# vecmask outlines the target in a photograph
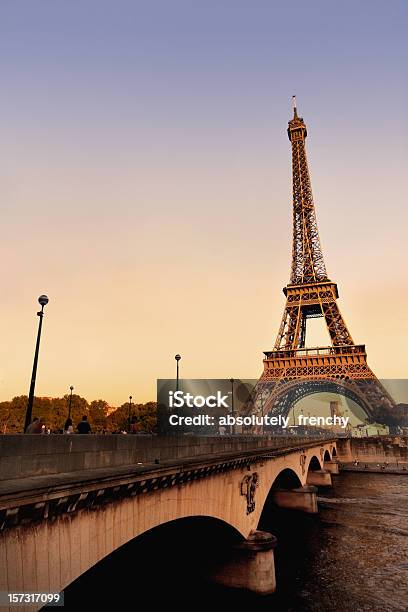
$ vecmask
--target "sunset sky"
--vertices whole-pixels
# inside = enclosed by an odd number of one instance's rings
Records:
[[[124,403],[131,394],[136,402],[155,399],[156,379],[174,376],[176,352],[182,354],[181,375],[194,378],[258,378],[262,369],[262,351],[272,349],[285,303],[282,287],[289,281],[292,232],[290,144],[285,130],[291,115],[291,95],[297,94],[299,113],[308,125],[307,149],[322,245],[329,277],[338,283],[340,308],[356,343],[366,343],[370,368],[381,378],[407,377],[408,289],[406,266],[408,252],[407,159],[407,48],[408,4],[403,1],[287,2],[230,0],[80,0],[0,2],[0,248],[2,267],[0,400],[28,393],[37,327],[37,296],[48,295],[36,389],[37,396],[62,396],[74,384],[75,392],[89,399],[104,398],[113,405]],[[307,344],[327,343],[317,319]]]

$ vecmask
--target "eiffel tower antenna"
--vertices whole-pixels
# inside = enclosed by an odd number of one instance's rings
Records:
[[[365,345],[355,344],[337,304],[338,294],[337,284],[328,278],[320,242],[305,145],[307,130],[304,120],[298,116],[296,96],[292,96],[293,117],[288,123],[288,134],[292,151],[293,197],[292,205],[293,223],[292,258],[290,281],[283,291],[287,299],[273,351],[265,351],[264,371],[255,389],[255,405],[260,392],[270,411],[287,413],[293,404],[302,397],[321,391],[331,391],[345,395],[359,404],[369,418],[381,418],[396,404],[368,366]],[[324,318],[332,345],[324,347],[306,347],[307,320],[317,317]]]
[[[292,102],[294,113],[294,118],[297,118],[297,106],[296,95],[293,95],[292,98]]]

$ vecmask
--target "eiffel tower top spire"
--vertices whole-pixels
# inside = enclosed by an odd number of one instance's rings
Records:
[[[320,243],[306,153],[305,144],[305,139],[307,135],[307,129],[303,119],[297,115],[296,95],[292,97],[294,114],[288,125],[288,136],[292,146],[293,199],[293,239],[292,254],[291,285],[297,285],[324,281],[328,279]]]
[[[294,113],[294,118],[296,119],[298,117],[297,112],[297,106],[296,95],[293,95],[292,97],[292,101]]]

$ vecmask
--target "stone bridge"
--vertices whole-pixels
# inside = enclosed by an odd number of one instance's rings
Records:
[[[261,516],[268,503],[307,512],[317,512],[316,487],[331,485],[331,472],[337,473],[336,439],[245,437],[164,438],[145,436],[0,436],[0,592],[61,592],[87,570],[131,540],[163,524],[189,517],[208,517],[226,525],[236,533],[240,541],[229,561],[215,568],[211,579],[223,584],[262,593],[272,593],[275,588],[273,553],[275,537],[258,529]]]

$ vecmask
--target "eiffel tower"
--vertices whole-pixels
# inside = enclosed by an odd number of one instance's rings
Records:
[[[288,123],[288,135],[292,149],[293,195],[293,238],[291,276],[290,282],[283,290],[286,300],[283,316],[273,350],[264,352],[264,371],[255,388],[247,408],[253,413],[286,415],[297,401],[308,395],[319,392],[333,392],[350,398],[360,406],[368,420],[383,420],[395,405],[394,401],[368,366],[365,345],[355,344],[337,304],[339,295],[336,283],[328,278],[320,242],[305,146],[307,130],[304,120],[298,116],[295,96],[293,96],[294,117]],[[308,318],[324,317],[332,345],[324,347],[306,347],[306,329]]]

